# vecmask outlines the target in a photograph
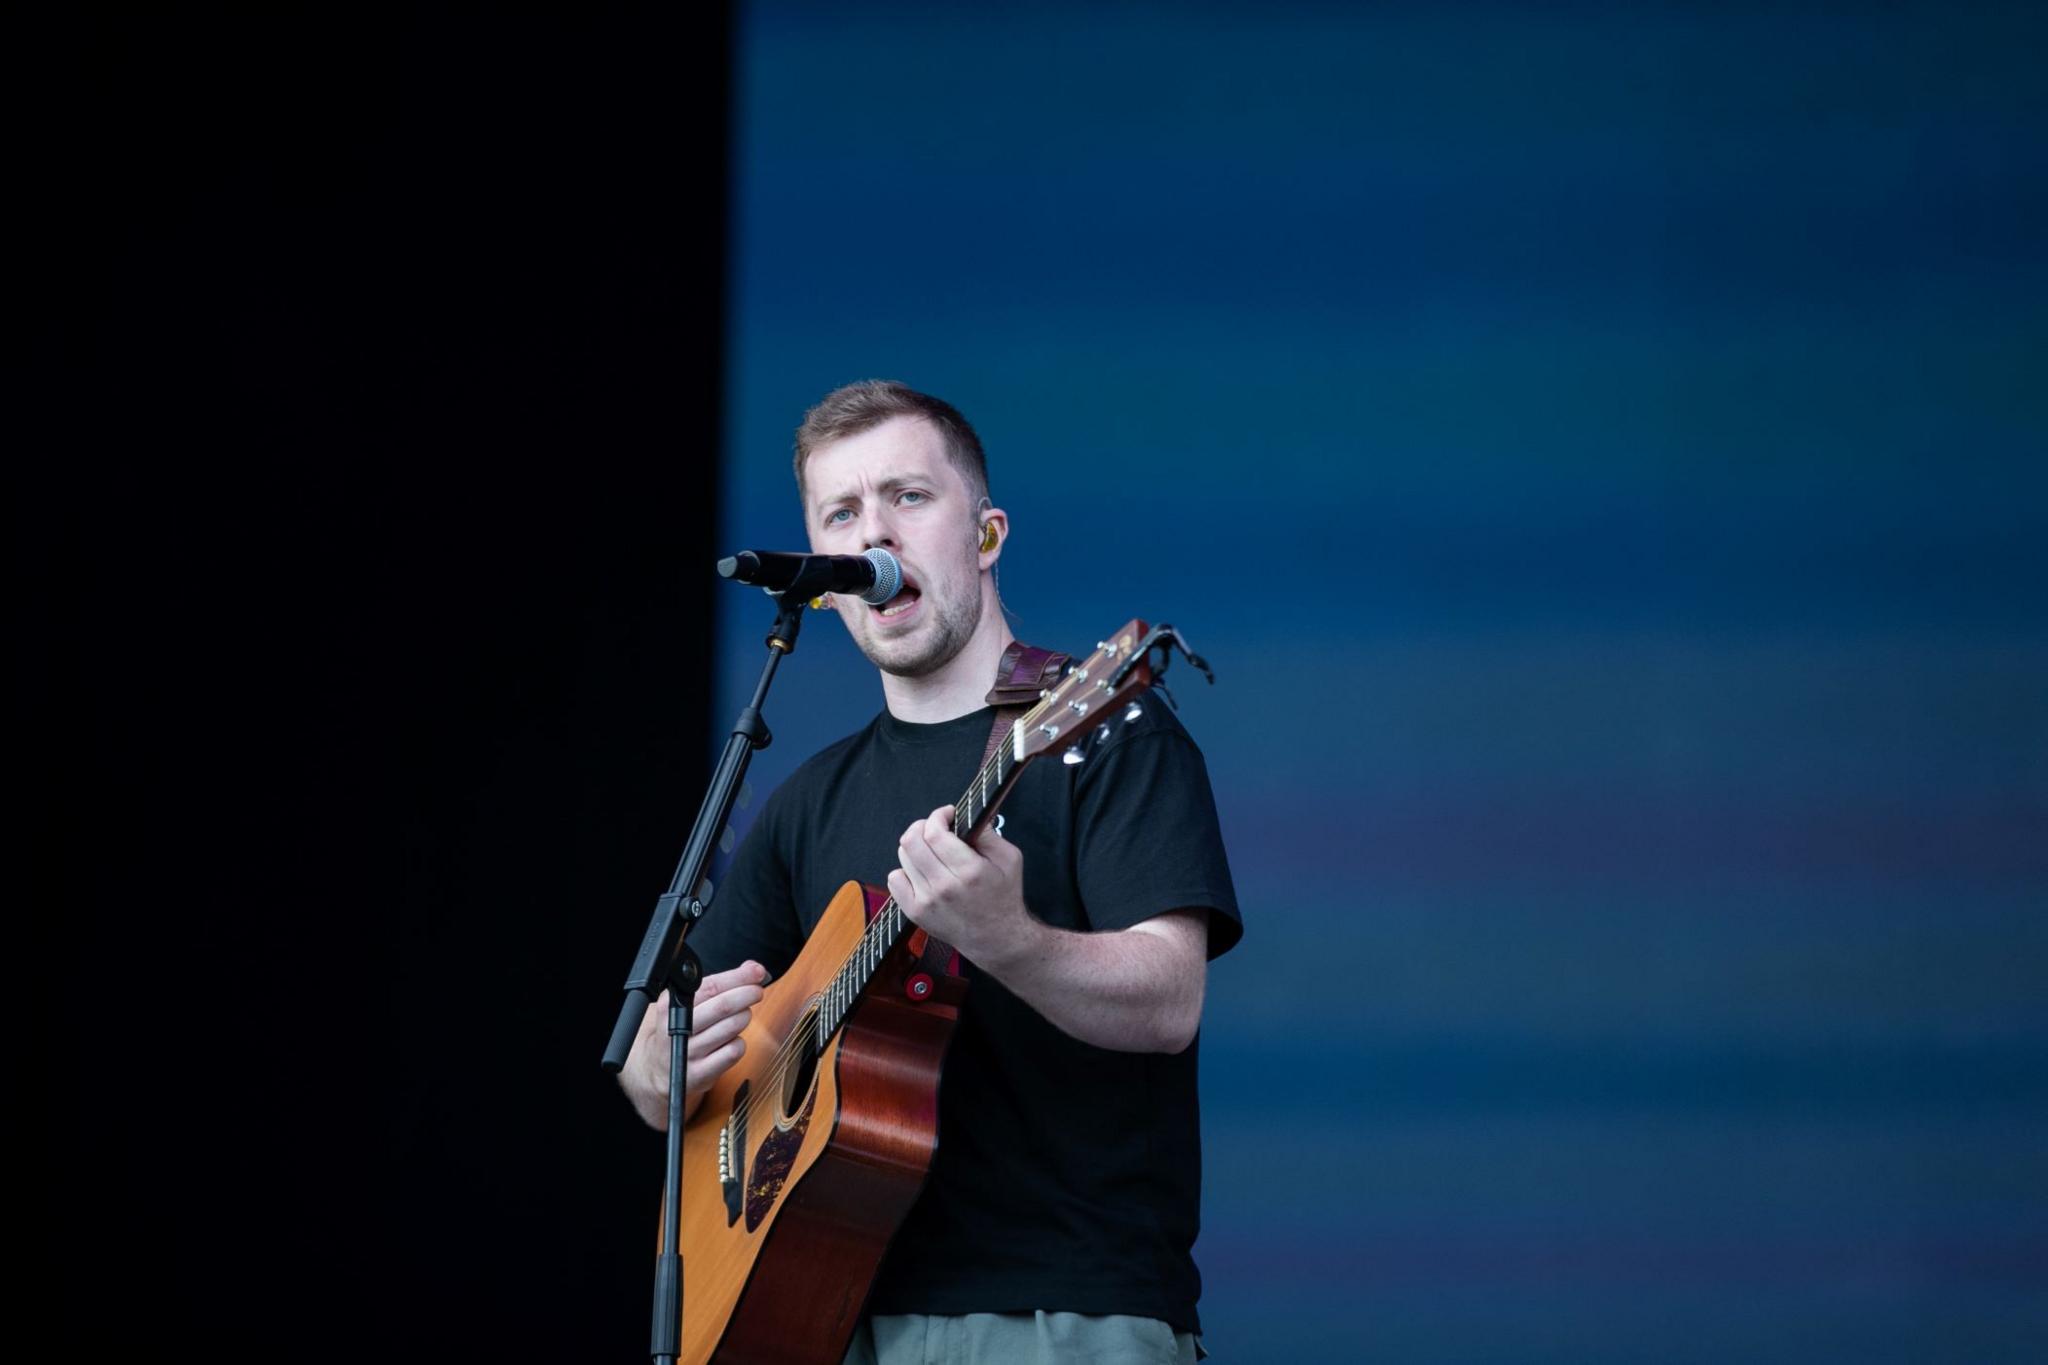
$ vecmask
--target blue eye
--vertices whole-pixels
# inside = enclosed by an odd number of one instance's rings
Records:
[[[906,490],[898,500],[908,502],[913,499],[917,500],[911,506],[928,500],[928,494],[915,490]]]
[[[851,515],[850,509],[842,508],[829,513],[826,519],[826,525],[836,524]]]

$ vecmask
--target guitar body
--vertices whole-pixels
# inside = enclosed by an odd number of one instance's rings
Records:
[[[919,1001],[907,992],[915,964],[912,940],[897,943],[883,958],[867,988],[811,1068],[783,1056],[784,1042],[804,1025],[861,939],[870,909],[883,906],[887,894],[850,881],[837,893],[791,969],[769,987],[746,1032],[744,1056],[715,1084],[685,1129],[679,1248],[683,1258],[682,1362],[832,1364],[842,1357],[886,1248],[923,1184],[937,1140],[938,1077],[966,987],[959,977],[938,977]]]

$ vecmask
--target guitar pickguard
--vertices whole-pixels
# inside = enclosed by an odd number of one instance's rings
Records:
[[[756,1153],[748,1171],[745,1213],[749,1232],[755,1231],[774,1205],[802,1144],[814,1106],[815,1090],[806,1098],[803,1110],[786,1126],[773,1128]]]

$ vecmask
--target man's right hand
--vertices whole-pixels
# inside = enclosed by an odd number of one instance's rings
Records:
[[[740,1035],[751,1021],[751,1007],[761,1001],[769,973],[758,963],[750,960],[728,971],[703,978],[697,990],[687,1054],[685,1117],[692,1113],[719,1076],[740,1059],[746,1045]],[[646,1013],[625,1067],[620,1071],[620,1082],[637,1113],[652,1127],[665,1132],[668,1122],[670,1051],[667,1027],[668,997],[666,991]]]

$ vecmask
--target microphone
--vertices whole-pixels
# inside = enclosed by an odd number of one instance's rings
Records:
[[[903,586],[901,565],[891,553],[878,547],[857,556],[745,551],[719,561],[716,568],[721,576],[780,594],[794,592],[802,598],[833,592],[856,594],[867,604],[881,606],[896,596]]]

